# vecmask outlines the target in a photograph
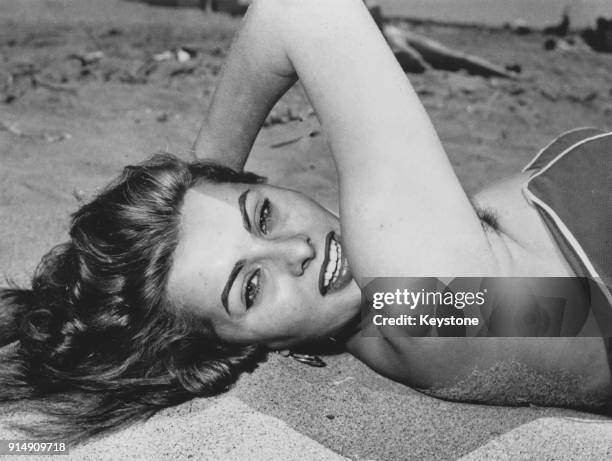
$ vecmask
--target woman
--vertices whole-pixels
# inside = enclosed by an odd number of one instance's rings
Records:
[[[454,174],[430,120],[360,0],[263,0],[253,2],[233,47],[195,147],[196,155],[208,161],[188,164],[171,156],[158,156],[139,166],[126,167],[123,176],[73,216],[70,242],[47,254],[34,276],[32,290],[10,289],[4,291],[2,342],[18,341],[9,355],[0,394],[4,400],[34,399],[47,403],[60,395],[50,414],[60,416],[56,434],[82,438],[149,415],[163,407],[225,390],[241,372],[254,366],[264,349],[280,349],[334,338],[344,341],[348,350],[381,374],[441,397],[512,404],[528,402],[602,409],[609,400],[611,387],[605,344],[601,337],[561,338],[423,338],[360,320],[361,293],[366,277],[508,277],[572,277],[578,271],[553,235],[551,224],[520,191],[525,183],[545,169],[542,165],[510,178],[468,199]],[[301,194],[263,184],[257,176],[241,172],[255,137],[270,108],[299,77],[326,131],[339,176],[340,219]],[[608,138],[583,129],[560,139],[547,150],[555,154],[561,145],[583,138],[588,146]],[[519,380],[535,379],[538,385],[509,388],[503,380],[510,373]]]

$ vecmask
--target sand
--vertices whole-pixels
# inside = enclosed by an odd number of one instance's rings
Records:
[[[186,152],[193,140],[239,20],[187,10],[178,11],[119,1],[1,0],[0,11],[0,267],[3,274],[25,284],[44,251],[66,239],[68,217],[81,200],[92,195],[126,164],[142,160],[155,151]],[[611,431],[602,418],[569,410],[531,407],[513,408],[449,403],[425,396],[379,376],[345,353],[327,358],[328,368],[314,369],[274,355],[221,399],[202,400],[164,411],[163,417],[102,440],[103,445],[76,451],[75,460],[90,457],[95,450],[124,448],[126,438],[145,443],[167,432],[167,452],[180,445],[180,458],[201,458],[204,448],[227,440],[223,425],[246,420],[236,450],[248,447],[254,459],[270,459],[269,446],[277,446],[282,460],[285,447],[292,447],[297,459],[310,459],[301,446],[334,457],[326,449],[351,459],[455,459],[484,446],[472,459],[486,459],[489,453],[527,453],[534,458],[569,459],[577,452],[585,459],[604,459],[612,441],[601,437]],[[521,79],[510,81],[434,71],[411,78],[435,124],[466,191],[472,192],[522,167],[536,151],[561,131],[579,126],[610,127],[612,58],[577,47],[544,52],[542,34],[518,36],[508,32],[430,25],[415,28],[419,32],[502,65],[520,65]],[[274,124],[262,130],[247,168],[267,176],[271,183],[306,191],[331,209],[337,209],[337,181],[323,135],[286,142],[318,128],[315,116]],[[298,86],[277,105],[275,120],[282,121],[292,114],[308,115],[310,108]],[[247,414],[288,436],[254,445],[257,435],[249,432]],[[583,451],[571,452],[562,442],[572,430],[559,426],[562,417],[573,417],[599,426],[580,425],[575,437]],[[157,62],[152,56],[181,46],[196,54],[183,64],[174,58]],[[228,411],[212,411],[217,424],[185,417],[185,412],[204,412],[217,403]],[[200,424],[208,439],[183,443],[182,433]]]

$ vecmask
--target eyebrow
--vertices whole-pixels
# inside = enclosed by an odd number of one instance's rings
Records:
[[[234,266],[231,271],[227,281],[222,292],[221,297],[221,301],[224,308],[229,315],[228,302],[228,296],[230,292],[234,282],[237,276],[244,266],[246,260],[239,260]]]
[[[248,232],[252,231],[251,230],[251,225],[246,208],[246,200],[247,196],[251,189],[247,189],[240,195],[238,199],[238,203],[242,218],[243,225]]]

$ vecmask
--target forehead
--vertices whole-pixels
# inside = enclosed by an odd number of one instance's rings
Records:
[[[186,192],[181,209],[181,221],[179,249],[195,239],[200,241],[207,236],[213,237],[223,235],[234,222],[241,222],[240,210],[238,204],[238,198],[249,186],[244,184],[221,184],[207,183],[191,188]]]
[[[173,260],[173,264],[168,283],[168,290],[171,298],[187,309],[205,310],[207,314],[213,318],[224,313],[220,298],[225,283],[238,257],[241,242],[246,234],[238,204],[238,198],[251,185],[249,184],[206,184],[195,187],[187,191],[182,205],[179,241]]]

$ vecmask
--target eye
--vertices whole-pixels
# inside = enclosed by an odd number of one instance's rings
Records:
[[[255,301],[260,291],[260,269],[257,269],[249,278],[247,282],[244,290],[244,294],[245,304],[247,309],[251,307]]]
[[[266,198],[263,203],[260,209],[259,222],[259,228],[261,232],[265,235],[269,232],[270,228],[271,218],[271,206],[270,201]]]

